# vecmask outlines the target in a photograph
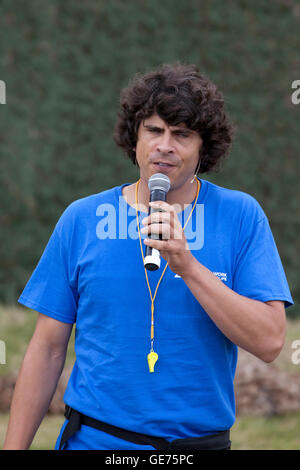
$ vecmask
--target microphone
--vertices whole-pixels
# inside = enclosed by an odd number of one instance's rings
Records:
[[[156,173],[150,177],[148,181],[148,185],[150,192],[150,202],[157,201],[166,201],[167,193],[169,190],[171,185],[170,180],[165,174],[160,173]],[[147,270],[153,271],[159,269],[160,265],[160,254],[158,250],[153,248],[149,246],[146,246],[144,261],[144,265]],[[148,237],[152,239],[161,239],[161,236],[158,234],[149,234]],[[154,209],[149,206],[149,215],[154,212],[160,212],[160,209]]]

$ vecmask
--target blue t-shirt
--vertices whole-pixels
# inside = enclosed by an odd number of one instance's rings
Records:
[[[155,301],[155,334],[154,349],[159,356],[154,373],[149,373],[147,358],[150,349],[151,303],[145,275],[138,236],[135,210],[127,204],[122,195],[123,185],[76,201],[69,205],[60,218],[37,266],[19,299],[20,303],[62,322],[76,323],[75,349],[76,360],[64,397],[65,402],[73,408],[97,419],[128,430],[163,437],[170,440],[204,435],[231,428],[235,420],[234,379],[237,360],[237,348],[217,327],[192,294],[183,280],[168,267],[159,287]],[[201,188],[195,209],[184,233],[194,256],[234,291],[244,296],[261,301],[282,300],[287,307],[293,303],[282,265],[265,213],[254,198],[242,192],[226,189],[201,179]],[[99,431],[83,426],[73,439],[73,448],[128,449],[143,448],[130,443],[126,443]],[[159,270],[147,273],[153,295],[165,264],[164,259]],[[193,205],[189,205],[179,216],[183,226]],[[147,213],[139,212],[140,225]]]

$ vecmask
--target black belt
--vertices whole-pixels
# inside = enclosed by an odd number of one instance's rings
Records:
[[[79,430],[81,425],[86,425],[112,435],[121,439],[141,445],[148,445],[153,447],[158,450],[184,449],[205,450],[229,450],[231,443],[229,430],[223,431],[216,434],[194,438],[180,439],[176,439],[170,442],[163,438],[148,435],[126,430],[97,420],[87,416],[73,409],[66,405],[65,412],[65,416],[68,420],[61,437],[59,449],[61,450],[64,445],[67,441],[75,432]]]

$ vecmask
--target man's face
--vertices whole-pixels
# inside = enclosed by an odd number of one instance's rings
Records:
[[[186,127],[184,123],[174,126],[170,126],[156,114],[155,114],[141,122],[138,130],[136,150],[136,157],[140,170],[140,177],[148,180],[150,176],[156,173],[165,173],[170,179],[172,189],[176,189],[192,178],[199,160],[199,151],[202,145],[202,139],[198,133]]]

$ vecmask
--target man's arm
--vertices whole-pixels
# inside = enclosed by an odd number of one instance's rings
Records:
[[[277,357],[283,346],[285,338],[286,321],[284,305],[281,301],[260,302],[238,294],[228,287],[209,270],[196,259],[188,248],[182,227],[179,221],[174,208],[166,202],[152,202],[152,207],[160,208],[165,212],[154,212],[143,220],[144,228],[141,233],[160,233],[166,240],[144,240],[145,244],[157,249],[166,260],[171,270],[180,275],[203,308],[221,331],[234,343],[266,362],[271,362]]]
[[[280,301],[263,302],[251,299],[238,294],[228,287],[212,273],[195,259],[190,264],[189,270],[182,277],[185,282],[193,294],[210,317],[218,327],[233,343],[258,357],[266,362],[272,362],[278,355],[283,347],[285,338],[286,322],[284,303]]]
[[[39,314],[35,330],[27,350],[18,376],[12,401],[8,428],[3,450],[25,450],[29,448],[36,432],[49,407],[65,362],[67,347],[72,329],[72,324],[63,323],[41,314]]]

